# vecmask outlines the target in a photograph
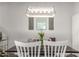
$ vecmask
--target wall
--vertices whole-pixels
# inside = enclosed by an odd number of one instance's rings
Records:
[[[7,16],[7,10],[8,4],[6,3],[0,3],[0,31],[5,33],[2,34],[6,33],[5,34],[7,33],[7,26],[5,25],[7,25],[5,21],[9,18],[7,18],[8,14]],[[4,35],[3,34],[3,36],[4,36]]]
[[[7,30],[9,39],[9,48],[13,46],[14,46],[14,40],[24,41],[24,42],[28,40],[28,38],[37,38],[38,37],[37,32],[38,31],[29,31],[28,28],[28,20],[26,16],[25,17],[26,10],[28,7],[29,6],[52,6],[53,7],[54,5],[56,12],[55,19],[54,23],[55,21],[54,25],[55,23],[54,27],[55,25],[55,31],[47,31],[46,30],[45,35],[49,37],[49,36],[53,36],[51,37],[55,36],[56,38],[56,40],[69,40],[69,44],[71,47],[71,38],[72,40],[71,31],[71,26],[72,28],[71,23],[72,9],[72,3],[64,3],[66,2],[60,3],[54,3],[56,2],[52,3],[54,2],[46,3],[48,2],[44,3],[30,3],[32,2],[28,3],[30,2],[26,3],[13,3],[9,2],[11,3],[6,3],[8,4],[7,7],[7,16],[6,14],[7,18],[6,20],[2,20],[2,22],[5,26],[6,28],[7,26]]]
[[[4,21],[7,20],[7,3],[0,3],[0,26],[4,27],[5,25],[3,23],[3,19]]]
[[[74,49],[79,51],[79,3],[74,3],[73,9],[72,22],[72,46]],[[79,54],[77,54],[78,55],[79,57]]]

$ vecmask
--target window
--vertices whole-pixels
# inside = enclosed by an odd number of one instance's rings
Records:
[[[29,24],[29,30],[54,30],[54,18],[52,17],[47,18],[49,17],[30,17],[28,18]]]
[[[46,30],[47,28],[47,18],[42,17],[38,17],[37,19],[36,17],[36,30]]]

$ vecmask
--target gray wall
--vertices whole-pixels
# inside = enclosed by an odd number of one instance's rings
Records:
[[[0,28],[2,26],[3,27],[7,25],[3,24],[4,22],[3,21],[7,20],[7,3],[0,3]]]
[[[1,13],[2,12],[2,14],[0,14],[0,17],[2,17],[3,12],[6,11],[5,14],[6,19],[2,20],[3,19],[0,19],[0,21],[2,21],[1,24],[2,22],[1,26],[5,25],[3,26],[7,29],[9,40],[9,48],[13,46],[14,44],[14,40],[25,41],[27,41],[29,37],[30,38],[37,38],[38,37],[37,32],[38,31],[29,31],[28,29],[28,25],[26,24],[28,24],[27,20],[28,21],[27,17],[25,16],[26,10],[28,6],[44,6],[42,7],[47,6],[54,6],[56,11],[55,19],[54,23],[55,21],[55,25],[53,26],[55,26],[55,30],[53,31],[46,31],[45,33],[45,37],[47,37],[51,36],[51,37],[55,36],[56,38],[56,40],[69,40],[69,44],[71,47],[71,43],[72,35],[71,37],[72,32],[71,34],[71,26],[72,28],[71,24],[72,26],[71,22],[72,10],[72,3],[65,3],[67,2],[63,3],[65,2],[61,3],[51,3],[53,2],[49,3],[33,3],[29,2],[31,3],[6,3],[2,4],[4,3],[1,4],[0,2],[0,7],[1,5],[0,9],[2,6],[3,9],[1,10],[3,11],[0,10]],[[6,5],[5,6],[4,8],[3,5],[5,4],[8,4]],[[6,10],[5,8],[6,6]]]

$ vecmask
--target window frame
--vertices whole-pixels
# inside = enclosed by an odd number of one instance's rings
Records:
[[[50,17],[43,17],[48,19],[46,19],[47,23],[47,29],[43,31],[49,30],[52,31],[54,31],[55,27],[55,24],[53,24],[54,29],[50,30],[52,29],[49,29],[49,19]],[[38,19],[35,19],[39,17],[33,17],[34,26],[33,30],[35,30],[40,31],[36,29],[36,20]],[[28,26],[28,30],[30,30],[29,27],[29,23]],[[29,16],[28,18],[28,24],[29,22]],[[55,19],[53,19],[53,23],[55,23],[54,20]],[[55,17],[52,17],[52,19],[53,18]]]

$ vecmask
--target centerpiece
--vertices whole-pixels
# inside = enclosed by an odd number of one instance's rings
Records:
[[[39,33],[39,37],[41,42],[41,46],[43,46],[44,34],[44,32],[39,32],[38,35]]]

